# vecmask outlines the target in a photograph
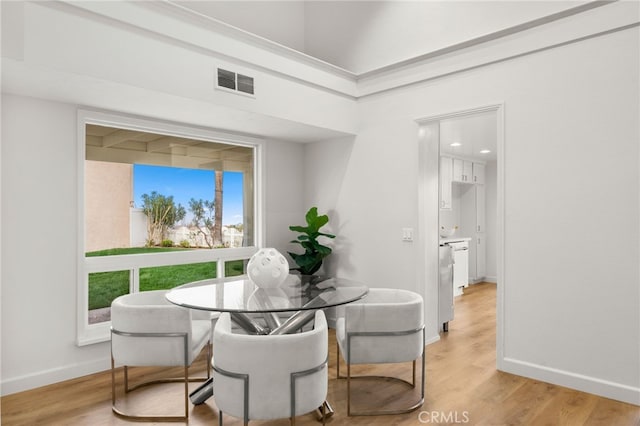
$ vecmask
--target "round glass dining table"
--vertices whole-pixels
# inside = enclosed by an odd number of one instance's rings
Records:
[[[219,312],[229,312],[233,321],[249,333],[256,334],[284,334],[296,332],[315,317],[315,310],[328,308],[350,303],[365,297],[368,292],[368,287],[358,282],[340,278],[307,277],[294,274],[289,274],[283,284],[276,288],[261,288],[246,276],[211,279],[184,284],[169,291],[166,295],[167,301],[186,308]],[[202,403],[213,394],[212,379],[210,379],[190,395],[191,401],[196,405]],[[333,415],[333,408],[325,401],[324,410],[327,416]],[[258,321],[255,314],[260,314],[265,321]],[[282,313],[291,312],[284,321]]]
[[[166,298],[172,303],[187,308],[220,312],[230,312],[233,320],[248,332],[255,334],[284,334],[294,332],[314,317],[315,310],[346,304],[363,298],[368,292],[368,287],[361,283],[341,278],[329,278],[311,277],[289,274],[283,284],[275,288],[261,288],[246,276],[211,279],[189,283],[175,288],[167,293]],[[255,320],[255,314],[263,314],[266,326]],[[283,322],[280,321],[283,312],[291,312],[291,316]]]

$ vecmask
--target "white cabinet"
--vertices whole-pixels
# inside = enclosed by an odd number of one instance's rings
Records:
[[[473,163],[470,161],[457,158],[453,158],[453,175],[452,180],[455,182],[472,183],[473,167]]]
[[[476,212],[475,247],[474,253],[475,259],[475,272],[469,277],[476,282],[485,278],[486,274],[486,244],[485,239],[486,235],[485,231],[486,217],[485,185],[480,184],[475,186],[475,214]]]
[[[465,183],[484,184],[485,180],[485,166],[484,164],[458,158],[453,158],[452,182],[456,182]]]
[[[452,205],[452,165],[453,159],[450,157],[440,157],[440,209],[451,209]]]
[[[486,247],[485,234],[481,233],[476,235],[476,274],[475,280],[485,279],[486,275]]]
[[[481,163],[478,163],[474,162],[472,166],[472,167],[473,176],[472,183],[477,184],[484,184],[485,182],[485,165]]]
[[[486,210],[485,163],[472,161],[454,157],[440,156],[440,209],[451,210],[451,217],[455,216],[455,220],[459,227],[456,235],[463,235],[471,238],[468,253],[468,281],[474,283],[483,280],[486,276]]]
[[[476,222],[475,233],[481,233],[485,232],[486,218],[486,204],[485,200],[486,198],[484,185],[475,185],[475,202]]]
[[[469,274],[468,278],[470,283],[475,283],[484,279],[486,275],[486,244],[485,240],[486,234],[485,224],[486,214],[486,192],[485,185],[473,184],[475,185],[460,185],[460,226],[459,235],[470,236],[472,239],[469,246]]]

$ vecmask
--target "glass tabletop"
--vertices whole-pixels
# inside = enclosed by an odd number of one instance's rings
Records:
[[[202,280],[177,287],[167,293],[166,298],[174,304],[188,308],[221,312],[256,313],[298,311],[320,309],[349,303],[363,298],[368,292],[367,286],[358,282],[341,278],[316,278],[310,282],[302,279],[300,275],[290,274],[281,286],[272,289],[260,288],[246,276]]]

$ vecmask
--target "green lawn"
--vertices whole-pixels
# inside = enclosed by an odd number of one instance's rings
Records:
[[[140,290],[143,291],[172,288],[185,283],[216,277],[216,262],[201,263],[145,268],[140,268]],[[113,299],[129,292],[129,270],[97,273],[89,273],[89,310],[101,308],[110,306]],[[96,256],[149,253],[176,250],[185,250],[178,248],[128,248],[126,249],[113,249],[87,253],[87,257]],[[225,262],[225,276],[236,276],[244,273],[244,260]]]
[[[120,248],[108,249],[90,252],[86,252],[85,256],[88,257],[108,256],[115,255],[138,254],[154,253],[171,251],[190,250],[188,249],[173,247],[133,247],[131,248]]]

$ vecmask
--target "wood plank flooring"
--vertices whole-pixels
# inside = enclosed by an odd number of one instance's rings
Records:
[[[329,425],[409,425],[432,424],[507,425],[579,425],[634,426],[640,425],[640,407],[497,371],[495,367],[495,284],[482,283],[469,287],[455,302],[455,320],[450,323],[449,333],[443,334],[441,340],[427,347],[426,391],[425,405],[420,409],[404,415],[368,417],[346,417],[346,381],[335,379],[336,365],[335,335],[330,331],[330,377],[328,398],[336,413],[327,421]],[[89,425],[93,426],[132,424],[111,413],[110,372],[104,372],[24,392],[6,396],[1,399],[1,425]],[[354,398],[352,404],[395,404],[405,402],[414,395],[384,384],[378,388],[375,383],[363,380],[353,387],[360,397]],[[137,407],[156,411],[181,409],[181,385],[171,384],[145,390],[144,400],[136,401]],[[217,425],[218,418],[215,398],[211,398],[204,404],[191,407],[189,425]],[[376,373],[399,374],[408,379],[411,373],[410,363],[388,366],[360,367],[355,373]],[[133,380],[158,375],[157,369],[134,369]],[[295,418],[298,425],[319,425],[313,414]],[[251,421],[251,425],[288,425],[288,419],[267,422]],[[203,356],[193,366],[193,373],[205,371]],[[225,425],[241,425],[240,420],[225,415]],[[381,395],[385,391],[391,391],[389,395]]]

